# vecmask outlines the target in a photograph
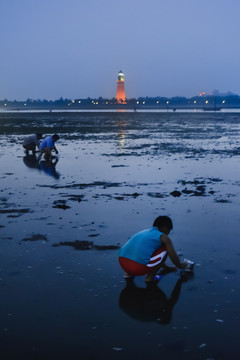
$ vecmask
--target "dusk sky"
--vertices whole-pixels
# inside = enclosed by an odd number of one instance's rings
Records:
[[[240,28],[240,0],[124,0],[120,1],[104,0],[0,0],[0,36],[1,44],[0,67],[1,71],[0,82],[0,100],[26,100],[26,98],[55,100],[61,97],[73,99],[77,98],[100,97],[112,98],[116,96],[116,82],[119,69],[125,73],[125,89],[127,98],[143,96],[195,96],[204,90],[208,93],[215,89],[224,92],[230,91],[240,95],[240,48],[239,44]]]

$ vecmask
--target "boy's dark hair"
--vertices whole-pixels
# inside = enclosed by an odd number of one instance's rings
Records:
[[[38,139],[41,139],[42,137],[42,133],[38,133],[36,134]]]
[[[153,224],[154,227],[159,227],[157,228],[166,227],[170,230],[174,228],[173,227],[172,220],[167,216],[160,216],[156,218]]]
[[[59,140],[59,136],[56,134],[55,133],[52,137],[54,141],[55,141]]]

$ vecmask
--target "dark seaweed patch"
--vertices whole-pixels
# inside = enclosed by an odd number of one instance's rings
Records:
[[[45,235],[39,234],[33,234],[31,237],[22,239],[21,241],[35,241],[42,240],[47,241],[47,237]]]
[[[175,190],[171,192],[170,195],[172,195],[174,197],[180,197],[182,195],[180,191]]]
[[[99,181],[95,181],[97,182],[89,183],[85,183],[75,184],[75,183],[67,185],[56,185],[58,184],[50,185],[45,185],[37,184],[38,187],[46,187],[54,189],[60,189],[71,188],[75,188],[84,189],[90,187],[103,187],[104,189],[114,187],[118,187],[122,185],[121,183],[115,183]]]
[[[94,249],[99,250],[116,250],[120,248],[120,246],[116,245],[94,245]]]
[[[112,165],[111,167],[113,168],[124,167],[129,167],[129,165]]]
[[[148,196],[155,198],[165,198],[163,197],[167,196],[161,193],[155,192],[157,193],[151,192],[147,193]]]
[[[207,179],[200,178],[196,178],[193,180],[188,181],[184,180],[180,180],[177,182],[182,184],[183,185],[191,184],[194,185],[204,185],[206,183],[213,183],[220,182],[223,180],[219,178],[205,178]]]
[[[123,196],[127,196],[135,198],[141,195],[142,194],[140,194],[136,192],[132,194],[123,194]]]
[[[53,208],[57,208],[65,210],[71,208],[67,205],[66,204],[66,200],[57,200],[52,204],[54,204]]]
[[[55,208],[56,208],[65,210],[70,208],[70,207],[64,204],[58,204],[52,207]]]
[[[80,195],[74,194],[69,194],[62,193],[58,194],[61,195],[63,197],[68,198],[68,200],[73,201],[81,202],[83,200],[84,196],[85,195],[79,194]]]
[[[193,194],[194,192],[194,190],[189,190],[185,188],[186,189],[182,190],[182,193],[189,195],[189,194]]]
[[[141,194],[134,192],[136,193],[129,194],[123,193],[125,194],[118,195],[114,197],[115,199],[120,200],[124,200],[125,197],[131,197],[136,198],[141,195]]]
[[[83,240],[84,241],[78,240],[74,241],[71,241],[61,242],[57,244],[53,244],[54,247],[63,246],[71,246],[76,250],[89,250],[93,249],[100,250],[115,250],[120,248],[120,246],[116,245],[93,245],[95,244],[91,241],[87,241]]]
[[[22,214],[30,212],[30,209],[6,209],[8,210],[4,209],[1,209],[0,212],[0,214],[11,214],[13,213]]]

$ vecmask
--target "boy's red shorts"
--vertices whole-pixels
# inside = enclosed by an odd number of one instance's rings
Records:
[[[124,271],[128,273],[129,275],[138,276],[144,275],[150,272],[151,272],[152,269],[160,264],[167,253],[166,249],[163,245],[162,247],[158,249],[153,253],[151,258],[148,264],[147,265],[141,264],[139,263],[124,257],[119,257],[119,262]]]

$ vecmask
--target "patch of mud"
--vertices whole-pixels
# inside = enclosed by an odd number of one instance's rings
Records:
[[[207,196],[215,194],[215,190],[209,190],[208,192],[206,188],[207,184],[211,184],[218,183],[222,181],[222,179],[216,178],[205,178],[207,179],[201,178],[195,178],[194,180],[190,180],[188,181],[184,180],[180,180],[179,179],[178,184],[182,184],[183,186],[188,185],[192,185],[192,189],[190,189],[186,187],[182,190],[174,190],[169,194],[175,197],[179,197],[183,194],[193,196]]]
[[[175,190],[171,192],[170,195],[172,195],[174,197],[180,197],[182,195],[180,191]]]
[[[66,200],[57,200],[52,203],[54,204],[53,208],[56,208],[65,210],[70,208],[70,206],[66,205]]]
[[[207,179],[201,178],[196,178],[193,180],[188,181],[184,180],[179,180],[178,183],[181,183],[183,185],[191,184],[195,185],[199,185],[207,183],[208,184],[220,182],[223,180],[219,178],[205,178]]]
[[[117,168],[122,167],[120,168],[125,167],[129,167],[129,165],[114,165],[110,166],[113,168]]]
[[[14,216],[21,216],[23,214],[32,212],[29,210],[31,209],[0,209],[0,214],[19,214]]]
[[[20,241],[37,241],[42,240],[47,241],[47,237],[45,235],[39,234],[32,234],[32,236],[28,238],[24,238]]]
[[[120,200],[124,200],[124,199],[129,197],[133,198],[137,198],[138,196],[143,195],[136,192],[132,194],[125,194],[114,196],[115,199]]]
[[[149,196],[155,198],[162,198],[166,197],[166,194],[164,194],[157,192],[150,192],[146,194]]]
[[[69,201],[74,201],[79,202],[83,201],[84,195],[67,194],[60,194],[62,193],[58,194],[61,195],[63,197],[67,197]]]
[[[132,152],[126,153],[128,152],[124,152],[120,153],[103,153],[102,156],[109,157],[126,157],[133,156],[138,157],[143,155],[142,153],[138,154],[137,152]]]
[[[55,244],[53,244],[54,247],[63,246],[70,246],[74,248],[76,250],[89,250],[93,249],[98,250],[116,250],[120,248],[120,246],[118,245],[95,245],[92,241],[88,241],[82,240],[84,241],[78,240],[74,241],[70,241],[62,242]]]
[[[37,184],[36,186],[40,187],[44,187],[48,188],[57,189],[76,188],[83,189],[90,187],[103,187],[104,189],[114,187],[118,187],[122,185],[121,183],[115,183],[100,181],[95,181],[97,182],[89,183],[85,183],[75,184],[75,183],[67,185],[56,185],[58,184],[50,185],[45,185]]]

